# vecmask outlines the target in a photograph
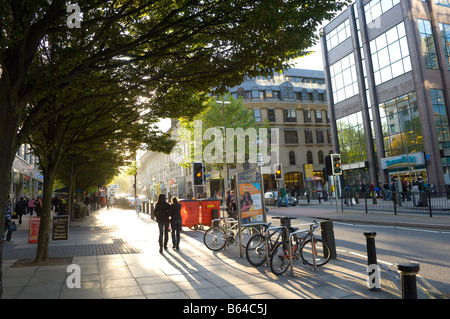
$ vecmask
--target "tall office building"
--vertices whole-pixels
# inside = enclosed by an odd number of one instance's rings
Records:
[[[438,190],[444,190],[446,185],[450,185],[450,143],[448,113],[450,70],[450,0],[357,0],[323,28],[322,46],[334,151],[340,153],[343,161],[344,183],[358,186],[361,180],[379,185],[393,178],[410,180],[422,178],[426,181],[435,185]]]

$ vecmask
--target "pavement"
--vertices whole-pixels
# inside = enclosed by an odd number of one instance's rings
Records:
[[[398,275],[384,265],[380,265],[381,275],[381,289],[377,291],[370,290],[367,285],[367,256],[340,254],[326,265],[315,270],[307,265],[295,265],[292,277],[289,271],[281,276],[274,275],[268,266],[252,267],[240,253],[239,246],[232,245],[225,250],[214,252],[207,249],[203,243],[203,229],[195,230],[183,227],[180,250],[173,250],[169,239],[169,249],[159,254],[157,223],[147,214],[116,208],[110,211],[102,209],[93,212],[81,220],[71,221],[68,241],[53,242],[49,244],[50,265],[28,265],[26,261],[34,258],[36,245],[28,243],[28,215],[24,216],[23,222],[13,234],[12,243],[4,243],[3,254],[3,299],[178,299],[180,311],[195,312],[191,304],[185,301],[212,299],[236,303],[241,299],[251,300],[268,299],[296,300],[301,299],[401,299],[401,285]],[[310,205],[307,209],[283,208],[273,208],[268,211],[272,214],[295,214],[324,220],[378,223],[416,227],[450,229],[450,216],[436,217],[397,215],[385,213],[369,214],[355,211],[336,213],[332,205]],[[429,298],[426,294],[418,298]]]

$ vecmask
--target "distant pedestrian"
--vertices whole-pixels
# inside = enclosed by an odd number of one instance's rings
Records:
[[[38,217],[42,216],[41,215],[42,207],[42,201],[40,197],[38,196],[36,201],[35,204],[35,210]]]
[[[28,202],[28,207],[30,215],[31,217],[33,214],[35,204],[35,202],[34,198],[31,198]]]
[[[15,211],[17,214],[19,219],[18,223],[21,224],[22,224],[22,215],[26,214],[26,203],[23,197],[20,197],[20,199],[16,204]]]
[[[10,195],[8,195],[8,199],[6,205],[5,225],[3,239],[3,241],[9,242],[11,241],[12,233],[11,229],[10,228],[10,223],[12,222],[11,215],[11,206]]]
[[[162,253],[163,249],[167,249],[168,238],[169,218],[169,211],[170,205],[166,201],[166,194],[160,194],[154,210],[154,214],[159,227],[159,244],[160,248],[159,252]]]
[[[180,237],[182,227],[181,206],[181,205],[178,201],[177,197],[173,196],[171,200],[171,205],[169,210],[169,214],[171,217],[172,240],[174,250],[175,249],[179,251]]]

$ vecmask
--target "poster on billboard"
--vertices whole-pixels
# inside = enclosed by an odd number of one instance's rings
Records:
[[[246,224],[254,222],[263,222],[264,220],[261,185],[260,183],[246,183],[242,184],[239,184],[240,208],[241,208],[241,220],[242,224]]]

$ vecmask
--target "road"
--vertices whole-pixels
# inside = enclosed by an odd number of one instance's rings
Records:
[[[367,247],[364,232],[376,232],[375,243],[378,263],[384,265],[392,270],[390,274],[400,282],[400,278],[396,270],[396,263],[415,262],[420,264],[420,271],[417,277],[418,290],[431,298],[450,298],[450,278],[449,274],[450,256],[450,231],[441,229],[425,229],[395,226],[340,222],[334,221],[333,225],[336,244],[337,255],[354,255],[367,257]],[[308,209],[310,215],[314,216],[314,212],[330,208],[329,204],[325,206],[315,206],[278,209],[270,209],[267,220],[278,226],[278,220],[272,220],[271,217],[283,215],[296,216],[297,220],[292,220],[292,226],[307,227],[307,223],[311,222],[313,218],[304,216],[303,210]]]

